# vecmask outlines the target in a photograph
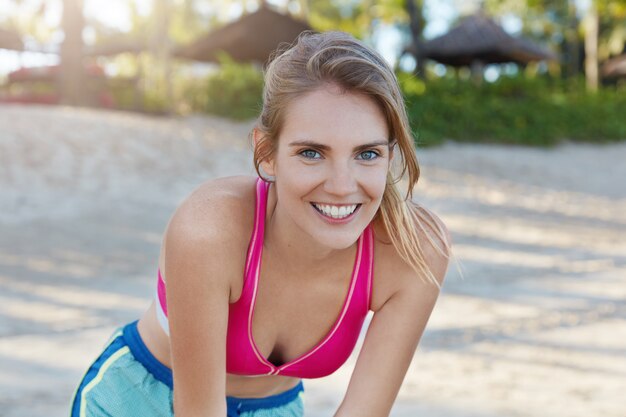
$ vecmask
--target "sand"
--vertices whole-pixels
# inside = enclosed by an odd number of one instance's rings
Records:
[[[551,149],[448,143],[440,148],[417,151],[423,173],[415,193],[416,200],[435,211],[451,229],[457,262],[450,265],[445,286],[393,409],[391,416],[474,417],[546,416],[557,417],[626,417],[626,184],[626,144],[600,145],[567,144]],[[218,176],[253,173],[248,135],[252,123],[234,123],[211,117],[160,118],[116,112],[58,107],[29,107],[0,105],[0,417],[67,416],[70,397],[81,375],[115,327],[138,317],[154,294],[156,264],[162,232],[172,212],[182,199],[203,181]],[[332,416],[344,394],[357,351],[334,376],[305,382],[306,417]]]

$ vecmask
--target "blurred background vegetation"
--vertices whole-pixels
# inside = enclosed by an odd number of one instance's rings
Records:
[[[602,142],[626,140],[626,0],[315,0],[237,1],[159,0],[0,0],[0,101],[91,106],[161,114],[209,113],[240,120],[256,117],[260,108],[263,66],[279,42],[291,42],[302,29],[346,31],[378,49],[394,67],[404,93],[418,145],[427,146],[447,140],[550,146],[564,140]]]

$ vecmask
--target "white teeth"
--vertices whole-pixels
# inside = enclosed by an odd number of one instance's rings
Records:
[[[352,214],[356,209],[358,205],[342,206],[338,206],[322,205],[313,203],[315,207],[325,215],[337,219],[344,218]]]

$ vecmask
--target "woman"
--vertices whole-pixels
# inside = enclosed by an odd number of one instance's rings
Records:
[[[142,318],[118,331],[84,377],[76,393],[72,411],[74,416],[211,416],[303,416],[302,379],[328,376],[343,364],[353,350],[368,310],[374,313],[344,399],[334,416],[388,416],[439,292],[448,263],[449,237],[439,218],[409,201],[419,173],[403,101],[393,72],[379,55],[345,33],[302,34],[294,46],[275,56],[266,71],[263,109],[253,133],[255,165],[260,178],[238,177],[207,181],[191,194],[176,211],[167,226],[159,261],[157,297]],[[399,158],[408,177],[407,199],[397,189],[391,159]]]

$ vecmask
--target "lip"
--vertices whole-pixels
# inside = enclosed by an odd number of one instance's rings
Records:
[[[362,203],[345,203],[341,204],[333,203],[320,202],[314,201],[315,202],[311,202],[311,204],[323,205],[327,205],[341,207],[345,206],[358,205]]]
[[[353,213],[346,217],[341,219],[336,219],[329,217],[318,211],[314,206],[312,202],[310,205],[312,209],[316,213],[326,222],[332,224],[344,224],[350,222],[356,215],[360,210],[362,204],[359,203]],[[345,204],[341,205],[335,205],[338,206],[342,206],[353,205],[351,204]]]

